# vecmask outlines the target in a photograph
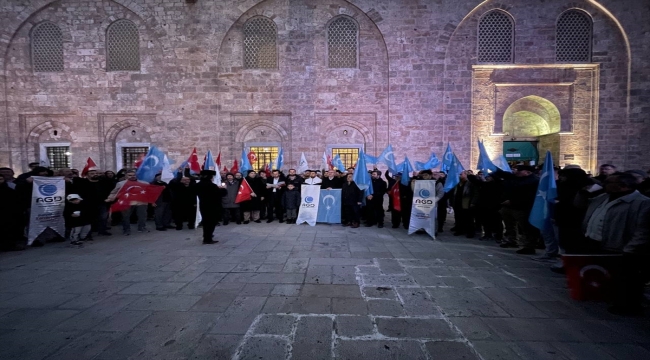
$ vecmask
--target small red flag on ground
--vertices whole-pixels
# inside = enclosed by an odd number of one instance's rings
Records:
[[[235,173],[239,171],[239,166],[237,160],[234,160],[232,168],[231,167],[230,172],[234,174]]]
[[[194,174],[199,174],[201,170],[201,165],[200,165],[196,149],[194,147],[188,159],[188,164],[191,172],[196,173]]]
[[[399,187],[400,183],[396,182],[390,190],[389,192],[391,197],[393,201],[393,209],[396,211],[401,211],[401,204]]]
[[[87,175],[88,171],[92,168],[96,168],[97,166],[95,162],[93,161],[91,157],[88,157],[87,162],[85,166],[82,170],[81,176],[84,177]]]
[[[132,202],[151,203],[155,203],[162,192],[165,188],[164,186],[159,186],[142,183],[138,181],[127,181],[120,190],[117,195],[117,202],[111,206],[111,211],[115,212],[119,211],[123,211],[129,208]]]
[[[252,189],[246,180],[245,178],[241,183],[238,192],[237,196],[235,200],[235,203],[239,203],[245,201],[251,200]]]

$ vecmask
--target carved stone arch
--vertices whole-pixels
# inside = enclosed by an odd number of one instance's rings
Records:
[[[253,130],[258,127],[267,127],[275,131],[280,137],[282,143],[286,143],[289,139],[288,133],[286,129],[280,125],[267,120],[261,120],[249,123],[241,127],[235,136],[235,143],[244,143],[246,138],[247,134]]]
[[[61,30],[63,43],[68,43],[73,42],[73,38],[71,34],[71,30],[66,22],[57,22],[46,19],[31,19],[26,22],[24,26],[28,27],[28,32],[30,41],[31,41],[32,35],[35,28],[40,25],[46,23],[51,23],[57,26]],[[36,20],[38,21],[31,21]]]
[[[372,134],[371,130],[362,124],[346,121],[334,121],[329,123],[325,126],[324,133],[327,134],[333,133],[335,129],[344,127],[348,127],[352,128],[356,130],[363,136],[364,140],[364,145],[370,144],[374,144],[375,140]]]
[[[150,135],[152,131],[151,127],[143,126],[141,122],[140,122],[135,119],[128,119],[113,125],[107,130],[103,141],[107,144],[114,144],[119,134],[126,129],[131,128],[137,128],[142,129],[144,134],[148,137],[148,141],[150,142]]]
[[[54,121],[46,121],[36,126],[30,130],[25,141],[29,144],[36,144],[40,143],[43,139],[43,135],[47,135],[49,139],[53,141],[62,140],[66,140],[71,141],[70,128],[68,125]]]

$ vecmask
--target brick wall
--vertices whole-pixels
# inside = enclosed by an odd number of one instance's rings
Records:
[[[158,145],[180,162],[194,145],[200,152],[221,150],[227,165],[240,154],[244,143],[277,142],[285,147],[285,162],[295,164],[303,151],[311,164],[318,164],[326,144],[364,144],[367,151],[376,154],[391,142],[397,159],[425,160],[432,150],[441,155],[448,141],[466,166],[476,161],[475,137],[485,137],[487,149],[498,149],[502,137],[494,136],[498,107],[518,99],[500,101],[495,90],[476,92],[477,86],[498,80],[473,68],[477,63],[477,25],[482,14],[498,7],[515,18],[515,62],[506,75],[525,83],[549,79],[548,73],[529,66],[555,63],[555,20],[565,9],[581,8],[593,18],[593,62],[600,64],[595,74],[580,71],[573,82],[592,92],[579,97],[563,96],[560,88],[553,103],[560,109],[562,130],[577,128],[593,138],[594,164],[587,162],[582,166],[593,167],[598,162],[611,162],[624,167],[650,168],[650,144],[643,136],[649,132],[650,44],[643,38],[650,29],[650,8],[635,0],[511,1],[267,0],[198,1],[190,5],[181,0],[126,1],[94,0],[28,1],[6,0],[0,8],[1,85],[0,90],[0,166],[10,165],[19,171],[38,156],[39,142],[70,141],[73,165],[79,168],[90,155],[106,169],[115,166],[116,142],[146,142]],[[242,56],[242,25],[254,15],[272,18],[278,29],[278,70],[244,70]],[[105,36],[107,27],[116,19],[129,19],[139,27],[141,71],[105,72]],[[30,58],[30,30],[44,20],[58,24],[64,33],[64,73],[33,73]],[[357,69],[327,69],[327,23],[337,16],[349,16],[359,25],[359,64]],[[561,135],[562,143],[579,148],[582,135]],[[541,85],[528,95],[552,97]],[[566,104],[572,115],[561,114]],[[556,80],[566,75],[561,70]]]

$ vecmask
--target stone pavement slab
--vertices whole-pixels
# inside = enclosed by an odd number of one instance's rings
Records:
[[[356,360],[395,359],[650,359],[650,319],[617,317],[606,312],[606,304],[576,302],[569,298],[564,277],[550,272],[547,265],[487,242],[443,235],[435,241],[423,235],[407,236],[402,229],[346,228],[332,225],[302,226],[275,223],[217,227],[218,245],[202,246],[199,231],[186,230],[99,238],[80,249],[72,249],[63,244],[49,244],[20,253],[0,253],[0,359],[210,359],[352,359]]]

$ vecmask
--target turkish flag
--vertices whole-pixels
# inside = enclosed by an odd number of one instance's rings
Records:
[[[84,177],[87,175],[88,171],[92,168],[96,168],[97,166],[95,162],[93,161],[91,157],[88,157],[87,162],[85,166],[82,171],[81,176]]]
[[[237,196],[235,200],[235,203],[239,203],[245,201],[251,200],[251,194],[253,193],[252,189],[246,180],[245,178],[240,185],[239,190]]]
[[[111,211],[115,212],[118,211],[123,211],[129,208],[132,202],[151,203],[155,203],[162,192],[165,188],[164,186],[159,186],[142,183],[138,181],[127,181],[120,190],[117,195],[117,202],[111,206]]]
[[[390,195],[393,201],[393,209],[396,211],[401,211],[401,207],[400,194],[399,187],[400,183],[398,182],[397,181],[389,191],[389,195]]]
[[[239,171],[239,166],[237,160],[234,160],[233,165],[233,166],[230,170],[230,172],[234,174],[235,173]]]
[[[221,153],[220,151],[217,157],[215,162],[217,166],[217,169],[221,168]]]
[[[207,154],[205,156],[204,154],[203,165],[201,165],[201,170],[206,170],[206,166]]]
[[[193,148],[193,150],[190,155],[188,159],[188,164],[191,171],[196,174],[199,174],[201,170],[201,165],[200,165],[197,153],[196,148]]]
[[[334,168],[333,164],[332,163],[332,159],[330,155],[328,153],[327,158],[327,164],[329,168],[324,170],[333,170]]]
[[[250,151],[247,156],[251,165],[255,163],[257,161],[257,157],[255,153],[256,152]]]
[[[270,177],[271,175],[270,164],[265,164],[263,171],[266,173],[267,177]]]
[[[136,169],[139,168],[143,161],[146,154],[142,153],[141,155],[140,153],[139,159],[134,162],[134,166]]]
[[[228,173],[229,171],[227,167],[225,166],[224,166],[222,171],[225,173]]]

